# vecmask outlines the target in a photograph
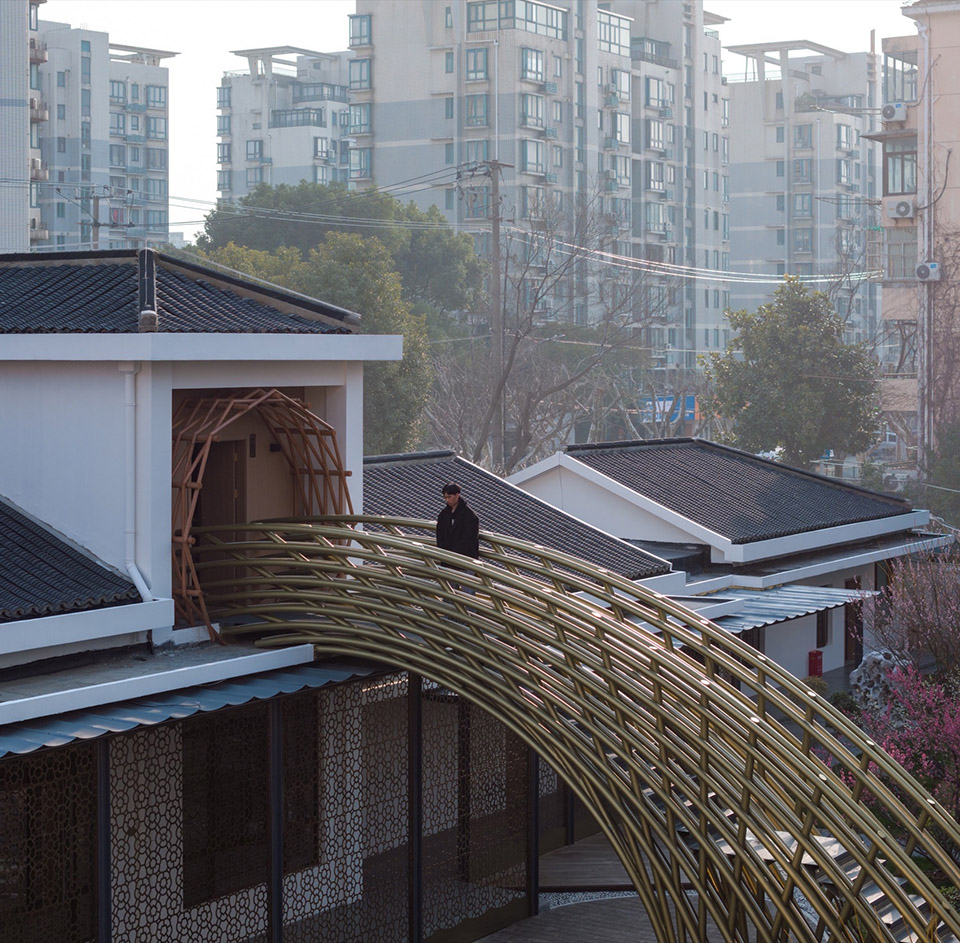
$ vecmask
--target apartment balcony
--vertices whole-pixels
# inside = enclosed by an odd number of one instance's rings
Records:
[[[31,63],[36,64],[42,64],[48,62],[48,50],[47,43],[30,37],[29,44],[29,58]]]
[[[38,158],[31,158],[30,163],[30,177],[32,181],[45,181],[49,179],[49,170],[43,166],[42,160]]]
[[[30,120],[33,123],[46,122],[49,118],[49,109],[47,103],[37,98],[29,98]]]

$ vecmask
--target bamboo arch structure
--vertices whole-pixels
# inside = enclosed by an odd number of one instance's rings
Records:
[[[578,560],[522,541],[486,533],[480,561],[467,560],[433,547],[433,524],[403,519],[331,517],[249,525],[245,542],[216,544],[224,528],[206,528],[208,538],[246,573],[243,590],[210,585],[207,597],[226,637],[255,633],[265,646],[311,642],[319,655],[363,655],[427,677],[496,715],[554,768],[593,813],[629,874],[660,942],[704,940],[709,916],[727,941],[951,941],[960,938],[960,917],[915,858],[921,854],[957,885],[960,875],[944,844],[960,842],[960,827],[902,768],[837,711],[787,672],[722,629],[654,592]]]
[[[173,417],[172,480],[173,491],[172,512],[174,576],[173,587],[177,619],[183,624],[211,624],[202,589],[197,578],[193,557],[195,542],[192,527],[203,484],[211,446],[230,425],[249,413],[255,412],[263,422],[289,464],[293,480],[293,514],[299,516],[319,514],[344,514],[353,510],[346,480],[349,474],[344,468],[337,443],[335,429],[310,411],[303,402],[274,389],[222,390],[215,395],[202,395],[188,398],[181,402]]]

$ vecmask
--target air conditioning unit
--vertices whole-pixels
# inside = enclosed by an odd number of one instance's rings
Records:
[[[941,277],[940,262],[928,260],[919,264],[916,269],[916,276],[917,280],[926,282],[933,281],[939,281]]]
[[[42,159],[38,158],[30,158],[30,167],[32,171],[40,171],[42,168]]]
[[[882,120],[886,122],[904,122],[907,117],[907,104],[902,102],[894,102],[883,105],[881,112]]]
[[[887,218],[895,220],[900,219],[914,219],[916,211],[916,205],[914,200],[909,198],[900,198],[898,199],[890,199],[885,202]]]
[[[39,110],[39,98],[30,97],[29,100],[29,108],[32,110]]]

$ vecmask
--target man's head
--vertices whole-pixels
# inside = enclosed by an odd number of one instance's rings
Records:
[[[448,507],[452,509],[456,507],[459,501],[461,488],[455,483],[451,482],[444,485],[442,489],[442,495]]]

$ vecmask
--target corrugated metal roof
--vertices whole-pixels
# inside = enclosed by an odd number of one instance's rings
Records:
[[[716,617],[713,621],[719,626],[735,634],[751,629],[782,622],[846,604],[863,598],[863,591],[800,585],[785,585],[766,590],[755,590],[743,589],[725,590],[719,595],[743,599],[743,607],[738,613]]]
[[[339,662],[306,665],[272,671],[239,679],[186,688],[160,695],[129,700],[92,709],[72,712],[47,718],[0,727],[0,757],[10,754],[26,754],[41,748],[62,746],[74,741],[93,739],[101,736],[188,717],[199,712],[215,711],[225,707],[241,705],[252,700],[265,700],[280,694],[289,694],[308,688],[317,688],[373,674],[383,669],[369,664]]]

